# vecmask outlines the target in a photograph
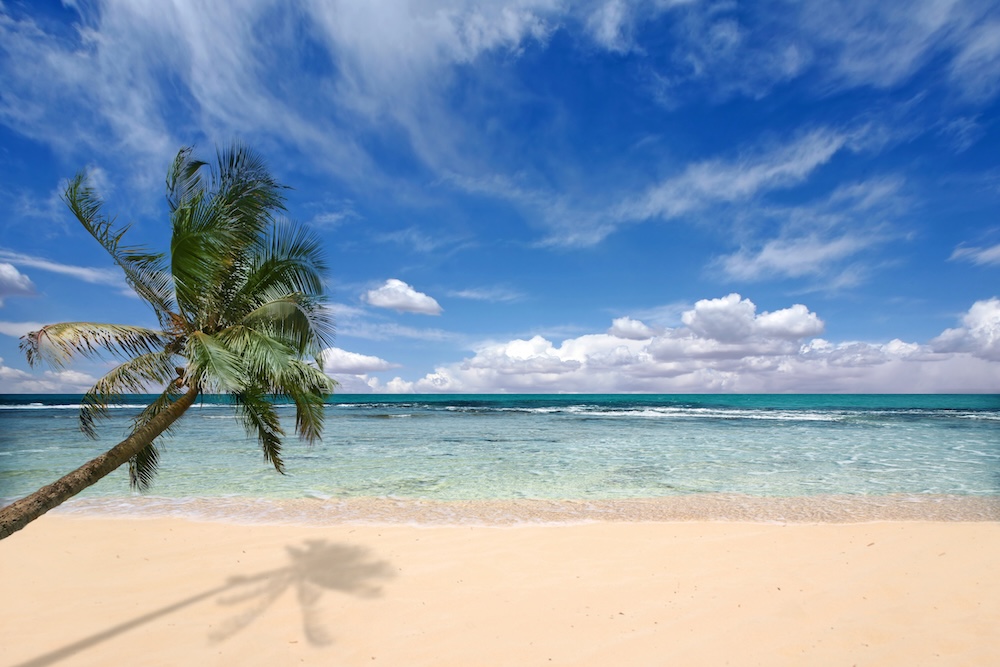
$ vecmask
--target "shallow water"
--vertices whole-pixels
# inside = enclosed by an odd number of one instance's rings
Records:
[[[902,498],[903,507],[915,507],[911,498],[936,498],[927,508],[948,506],[952,515],[990,513],[962,499],[1000,497],[1000,396],[676,396],[470,396],[456,396],[335,396],[328,407],[326,433],[321,443],[309,448],[291,436],[285,444],[287,475],[282,477],[263,461],[254,439],[246,437],[229,406],[209,401],[193,407],[164,442],[161,469],[149,498],[125,502],[133,508],[172,508],[209,497],[219,507],[261,500],[304,499],[310,508],[339,501],[380,498],[393,502],[450,501],[441,507],[457,507],[456,502],[478,501],[479,511],[498,514],[502,503],[524,499],[562,502],[560,512],[578,510],[563,501],[590,501],[592,512],[634,517],[635,506],[614,505],[618,500],[674,498],[671,511],[696,500],[719,515],[743,516],[739,507],[757,507],[750,514],[767,519],[757,499],[811,498],[809,513],[822,515],[851,500],[859,516],[869,516],[861,503]],[[57,478],[119,440],[146,399],[136,396],[102,425],[100,441],[88,441],[77,429],[78,396],[0,396],[0,497],[15,499]],[[82,494],[84,505],[113,507],[131,497],[125,472],[118,471]],[[282,406],[283,423],[291,430],[294,408]],[[713,499],[738,498],[723,508]],[[661,499],[658,516],[669,515]]]

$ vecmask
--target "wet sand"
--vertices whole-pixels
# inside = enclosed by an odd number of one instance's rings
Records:
[[[987,514],[975,520],[872,520],[781,521],[781,507],[772,518],[662,521],[578,511],[566,520],[536,504],[524,515],[488,507],[375,500],[366,517],[354,503],[355,519],[330,514],[340,501],[302,501],[314,518],[285,517],[291,524],[210,521],[171,517],[124,518],[52,513],[0,544],[0,568],[5,582],[0,601],[0,664],[5,665],[556,665],[1000,665],[1000,567],[1000,525]],[[649,515],[657,504],[633,501]]]

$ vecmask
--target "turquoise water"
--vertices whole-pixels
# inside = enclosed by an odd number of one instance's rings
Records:
[[[178,423],[173,435],[163,440],[161,469],[150,495],[163,499],[232,497],[344,499],[370,497],[443,500],[582,499],[606,500],[720,493],[767,497],[841,495],[944,494],[964,496],[1000,496],[1000,395],[455,395],[333,396],[328,407],[324,440],[311,448],[291,436],[286,443],[287,476],[277,475],[236,422],[229,407],[216,400],[195,405]],[[15,499],[57,478],[118,441],[146,398],[133,396],[101,429],[101,441],[86,440],[77,427],[78,396],[0,395],[0,498]],[[122,498],[132,495],[122,469],[84,493],[89,498]],[[282,405],[283,421],[291,431],[294,409]]]

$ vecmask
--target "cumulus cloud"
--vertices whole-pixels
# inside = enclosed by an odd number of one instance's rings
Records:
[[[86,373],[73,370],[47,371],[40,375],[35,375],[22,370],[6,366],[0,357],[0,384],[5,392],[16,393],[66,393],[73,394],[86,393],[95,383],[98,379]]]
[[[397,279],[389,279],[381,287],[370,290],[365,294],[365,300],[370,304],[377,307],[390,309],[402,312],[408,312],[432,315],[440,315],[443,309],[434,298],[417,291],[405,282]]]
[[[652,338],[655,334],[654,330],[641,321],[626,316],[614,319],[611,327],[608,331],[609,335],[620,338],[635,340],[646,340]]]
[[[935,350],[945,352],[966,352],[985,360],[1000,361],[1000,298],[992,298],[988,300],[977,301],[963,317],[961,327],[948,329],[931,342]]]
[[[359,375],[376,371],[384,371],[398,366],[378,357],[348,351],[334,347],[330,347],[321,352],[324,371],[330,374],[346,374]]]
[[[5,298],[12,296],[31,296],[35,294],[35,289],[33,284],[29,277],[21,273],[12,264],[6,263],[0,263],[0,306],[2,306]]]
[[[735,293],[722,298],[701,300],[682,314],[682,326],[647,333],[639,321],[619,317],[606,334],[587,334],[556,343],[542,336],[485,345],[460,363],[441,366],[414,382],[399,378],[373,387],[376,391],[411,392],[900,392],[995,391],[1000,389],[1000,298],[975,303],[962,320],[963,327],[947,331],[928,345],[894,339],[884,343],[859,341],[832,342],[818,337],[824,329],[822,320],[802,304],[759,314],[753,302]],[[640,339],[639,332],[653,335]]]
[[[755,303],[735,293],[722,298],[697,301],[693,309],[683,313],[682,321],[698,336],[723,342],[733,342],[744,341],[755,336],[793,340],[822,334],[824,325],[815,313],[809,312],[805,306],[800,304],[774,312],[767,312],[757,315]]]

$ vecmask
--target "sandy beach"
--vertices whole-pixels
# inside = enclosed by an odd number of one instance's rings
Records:
[[[1000,665],[1000,567],[1000,524],[988,521],[964,522],[769,523],[710,521],[650,522],[598,522],[496,526],[483,525],[345,524],[326,526],[244,525],[173,518],[122,519],[49,515],[0,544],[0,568],[6,580],[0,602],[0,662],[4,665],[644,665]]]

